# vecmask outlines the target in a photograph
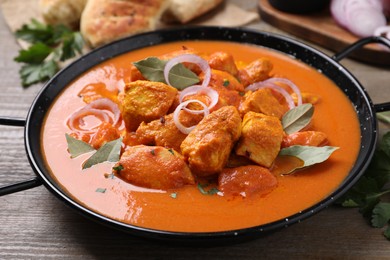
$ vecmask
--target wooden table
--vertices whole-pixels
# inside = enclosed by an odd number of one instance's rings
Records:
[[[41,186],[25,191],[0,197],[0,259],[96,259],[105,258],[109,259],[126,258],[159,259],[173,259],[177,258],[188,259],[258,259],[262,258],[313,259],[382,259],[390,257],[390,243],[381,234],[381,230],[372,228],[366,223],[356,209],[347,209],[331,206],[311,218],[265,237],[248,242],[233,245],[203,248],[191,247],[181,247],[174,244],[166,245],[146,240],[116,231],[90,221],[67,207],[53,196],[45,187]],[[25,117],[30,106],[41,85],[37,85],[24,89],[20,83],[18,73],[20,66],[13,61],[19,49],[14,37],[10,32],[1,15],[0,22],[0,116]],[[23,140],[23,129],[18,127],[0,126],[0,185],[28,178],[34,175],[26,157]],[[347,59],[341,62],[359,78],[370,94],[375,103],[390,101],[389,80],[389,69],[361,64]],[[261,30],[284,33],[260,21],[247,26]]]

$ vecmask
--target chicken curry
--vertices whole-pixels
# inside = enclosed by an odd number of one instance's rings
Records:
[[[108,60],[94,67],[74,80],[55,101],[46,117],[42,133],[42,147],[48,167],[57,181],[72,198],[95,212],[131,225],[169,231],[203,232],[231,230],[261,225],[286,218],[315,204],[335,190],[348,174],[357,156],[360,145],[360,132],[356,113],[350,101],[333,82],[316,70],[286,55],[257,46],[216,41],[183,41],[142,48]]]

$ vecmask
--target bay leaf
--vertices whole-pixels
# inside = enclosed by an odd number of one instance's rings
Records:
[[[296,107],[286,112],[282,119],[282,123],[284,130],[287,134],[291,134],[299,131],[306,127],[310,122],[312,118],[314,112],[314,108],[312,104],[308,103]]]
[[[304,146],[297,145],[285,148],[280,150],[279,155],[295,156],[304,162],[302,166],[291,169],[290,172],[285,173],[285,175],[292,173],[296,170],[310,166],[316,164],[326,161],[334,151],[336,151],[340,147],[326,146],[319,147],[311,146]]]
[[[82,154],[90,152],[95,150],[92,146],[85,142],[77,139],[73,137],[68,134],[65,134],[68,147],[68,150],[71,155],[71,158],[74,158]]]
[[[172,67],[172,68],[169,73],[169,81],[172,86],[179,90],[183,90],[185,88],[196,84],[199,83],[199,79],[197,75],[193,72],[185,67],[183,64],[179,63]]]
[[[147,57],[149,58],[132,63],[141,73],[147,80],[152,81],[166,83],[164,75],[164,68],[167,62],[156,57]],[[168,75],[171,86],[177,88],[175,89],[181,90],[189,86],[199,83],[200,80],[196,74],[187,68],[181,63],[177,63],[169,72]]]
[[[165,81],[164,74],[164,68],[167,62],[163,60],[161,60],[156,57],[149,57],[147,58],[133,63],[133,64],[141,73],[147,80],[152,81],[166,83]]]
[[[91,167],[94,165],[104,162],[108,161],[109,162],[115,162],[119,161],[120,154],[122,142],[122,137],[115,140],[108,142],[101,147],[97,151],[97,152],[92,155],[83,165],[83,169],[86,169]]]

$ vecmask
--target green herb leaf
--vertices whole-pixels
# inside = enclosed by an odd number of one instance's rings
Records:
[[[133,63],[134,65],[141,73],[145,78],[151,81],[161,82],[166,83],[164,75],[164,68],[167,62],[168,61],[161,60],[156,57],[150,57]],[[184,89],[184,88],[195,84],[199,82],[198,76],[190,70],[186,68],[183,64],[179,63],[172,68],[168,74],[169,80],[172,86],[180,90]]]
[[[27,50],[22,50],[20,51],[18,56],[13,59],[18,62],[27,63],[38,64],[44,61],[53,50],[53,48],[52,48],[47,45],[43,43],[40,42],[30,46]]]
[[[204,184],[198,183],[197,188],[198,186],[199,191],[204,195],[213,195],[218,193],[220,191],[216,188],[212,188],[208,190],[206,190],[204,189],[210,185],[208,184]]]
[[[63,44],[61,49],[61,53],[60,60],[63,61],[74,57],[78,54],[81,54],[84,43],[84,41],[80,33],[78,32],[71,32],[64,34],[62,38],[63,40]]]
[[[177,197],[177,193],[171,193],[170,196],[171,198],[176,199]]]
[[[94,148],[87,143],[83,141],[77,139],[73,137],[68,134],[65,134],[69,152],[71,154],[71,158],[74,158],[82,154],[90,152],[95,150]]]
[[[105,144],[95,153],[83,164],[83,169],[86,169],[91,167],[94,165],[104,162],[108,161],[109,162],[116,162],[119,160],[121,147],[122,143],[122,138],[118,138],[118,139],[108,142]]]
[[[53,76],[59,69],[59,62],[74,57],[77,53],[82,54],[82,47],[84,43],[80,33],[71,31],[70,29],[63,25],[52,26],[43,24],[33,19],[30,24],[23,25],[21,29],[17,30],[15,34],[18,38],[22,39],[32,44],[27,50],[20,50],[18,56],[14,58],[16,62],[24,63],[20,71],[23,86],[28,86],[35,83],[44,81]]]
[[[290,147],[284,148],[279,152],[279,155],[295,156],[296,157],[303,161],[303,165],[302,166],[291,169],[291,171],[284,174],[289,174],[298,169],[310,166],[319,163],[323,162],[328,159],[333,152],[338,149],[340,149],[338,147],[326,146],[320,147],[295,145]]]
[[[172,86],[180,90],[182,90],[187,87],[199,83],[199,79],[197,75],[193,72],[185,67],[183,64],[179,63],[177,65],[173,66],[168,75],[169,81]]]
[[[41,63],[42,64],[26,64],[22,66],[20,71],[19,72],[20,76],[22,80],[22,85],[25,87],[35,83],[50,79],[58,71],[58,67],[56,63],[54,61],[50,60],[49,61]]]
[[[112,168],[114,170],[119,173],[120,173],[120,171],[124,169],[123,165],[119,164],[119,165]]]
[[[16,37],[25,41],[32,43],[42,42],[43,43],[53,44],[54,42],[52,41],[54,32],[53,27],[49,25],[46,25],[37,21],[36,19],[32,19],[30,23],[29,24],[25,24],[19,29],[15,32]]]
[[[164,73],[164,68],[167,62],[163,60],[161,60],[156,57],[149,57],[147,58],[133,63],[133,64],[141,73],[145,78],[151,81],[167,83],[165,82]]]
[[[350,201],[355,201],[355,206],[359,208],[359,211],[363,216],[371,221],[371,225],[375,227],[382,227],[389,224],[388,223],[390,216],[390,203],[386,194],[390,193],[389,185],[390,179],[390,132],[387,132],[379,142],[373,158],[364,174],[355,185],[346,192],[340,199],[336,201],[336,204],[343,206],[354,206]],[[383,235],[390,241],[390,228],[388,225]]]
[[[104,193],[105,193],[107,189],[105,188],[97,188],[95,192]]]
[[[309,124],[312,118],[314,112],[314,108],[312,104],[308,103],[296,107],[286,112],[282,119],[282,123],[284,130],[287,134],[291,134],[297,132],[301,130]]]
[[[380,202],[374,207],[374,208],[372,212],[373,213],[372,216],[371,223],[373,227],[383,228],[388,222],[390,219],[390,203]]]

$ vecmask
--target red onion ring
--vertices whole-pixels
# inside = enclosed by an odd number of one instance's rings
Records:
[[[86,107],[94,108],[96,109],[107,110],[113,113],[114,118],[113,119],[113,123],[112,123],[114,126],[118,124],[120,119],[120,112],[119,108],[117,104],[111,100],[107,98],[102,98],[95,100],[88,104]]]
[[[209,113],[209,110],[206,105],[202,102],[198,100],[187,100],[187,101],[180,103],[176,108],[173,114],[173,119],[176,126],[181,132],[185,134],[189,134],[196,126],[196,125],[190,127],[186,127],[183,125],[181,123],[179,119],[179,112],[187,106],[188,104],[193,103],[197,103],[203,106],[203,110],[189,110],[187,111],[194,114],[199,114],[199,111],[201,111],[206,117]]]
[[[169,73],[172,68],[179,63],[184,63],[184,62],[197,64],[200,68],[204,74],[204,78],[202,83],[201,86],[206,87],[208,87],[210,81],[211,75],[211,70],[209,65],[207,61],[200,57],[196,55],[192,54],[183,54],[173,58],[168,61],[164,68],[164,78],[168,85],[171,85],[169,81]]]
[[[276,91],[282,95],[285,99],[288,105],[289,109],[291,109],[295,107],[295,104],[293,99],[289,93],[283,88],[271,82],[266,82],[268,83],[262,82],[257,82],[248,86],[245,90],[246,91],[252,90],[253,91],[264,88],[270,88]]]
[[[289,86],[293,92],[297,95],[297,106],[302,105],[302,95],[300,89],[291,81],[287,79],[283,78],[270,78],[262,82],[266,84],[269,83],[277,84],[277,82],[283,83]]]
[[[94,116],[99,119],[103,122],[107,122],[112,123],[112,118],[108,116],[108,114],[104,111],[99,109],[89,108],[88,109],[82,108],[73,113],[68,120],[67,126],[73,131],[87,133],[93,133],[97,127],[95,127],[91,129],[86,129],[79,127],[85,125],[84,119],[83,118],[87,116]]]
[[[179,98],[180,103],[184,101],[183,100],[186,96],[195,94],[199,93],[200,94],[204,94],[208,96],[210,98],[211,102],[209,106],[208,107],[209,110],[213,108],[218,102],[219,98],[219,95],[217,91],[213,89],[208,87],[204,87],[199,85],[195,85],[193,86],[185,88],[182,92],[181,90]],[[184,109],[188,111],[187,107],[186,109],[185,107]]]
[[[92,133],[97,128],[89,129],[80,128],[79,126],[85,124],[83,118],[87,116],[91,116],[92,115],[99,119],[103,122],[108,122],[115,126],[117,126],[120,122],[120,111],[117,104],[107,98],[102,98],[93,101],[82,108],[74,112],[69,118],[67,124],[70,129],[74,131],[82,132],[87,133]],[[109,111],[113,114],[111,115],[107,112]]]

